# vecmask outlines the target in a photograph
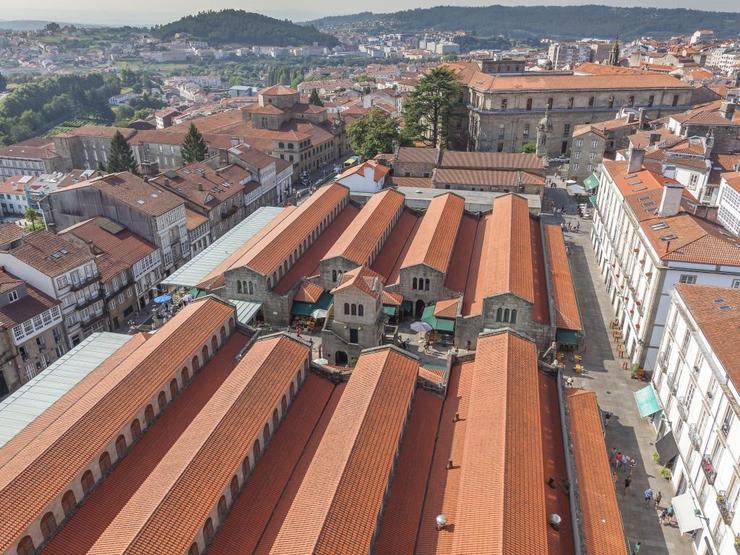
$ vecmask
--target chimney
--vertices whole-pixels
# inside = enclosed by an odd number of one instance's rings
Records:
[[[723,100],[720,105],[719,111],[721,116],[726,119],[732,121],[735,109],[735,103],[727,100]]]
[[[666,183],[663,188],[663,191],[658,213],[659,217],[667,217],[676,215],[679,211],[683,192],[683,186],[677,183]]]
[[[642,169],[645,153],[645,149],[636,147],[631,142],[628,152],[628,173],[636,173]]]

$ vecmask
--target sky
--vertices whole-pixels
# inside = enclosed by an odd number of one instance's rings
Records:
[[[687,8],[738,12],[737,0],[705,0],[699,4],[694,0],[645,0],[641,1],[619,0],[488,0],[355,0],[351,3],[344,0],[272,0],[268,2],[255,0],[124,0],[0,0],[0,20],[51,20],[63,22],[108,24],[121,25],[127,24],[146,25],[169,22],[187,14],[209,9],[237,8],[261,13],[274,17],[303,21],[328,15],[337,15],[367,11],[378,13],[439,5],[543,5],[605,4],[619,6],[633,5],[646,7]]]

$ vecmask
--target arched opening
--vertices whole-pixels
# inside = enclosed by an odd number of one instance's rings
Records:
[[[138,419],[135,419],[132,423],[130,429],[133,440],[139,439],[142,433],[140,423]]]
[[[254,286],[252,281],[249,281],[248,284],[248,294],[253,295],[254,293]]]
[[[253,445],[253,455],[255,463],[258,461],[261,455],[261,448],[259,439],[260,438],[256,439]]]
[[[285,415],[287,411],[288,405],[287,400],[285,395],[283,395],[281,399],[281,410],[283,415]]]
[[[196,373],[200,368],[200,363],[199,359],[197,355],[195,355],[192,359],[191,364],[193,371],[193,373]]]
[[[225,343],[227,336],[226,330],[224,326],[223,325],[220,329],[220,335],[222,346],[224,342]]]
[[[204,366],[205,365],[209,358],[209,353],[207,345],[204,345],[201,352],[201,357],[203,361]]]
[[[357,314],[357,307],[355,303],[351,304],[351,314],[352,316],[356,316]]]
[[[273,411],[272,418],[272,422],[273,430],[276,430],[278,426],[279,422],[279,413],[276,407]]]
[[[197,543],[193,543],[190,548],[188,552],[188,555],[200,555],[200,553],[199,548]]]
[[[187,367],[183,367],[181,371],[181,380],[183,384],[183,385],[188,383],[190,379],[190,376],[189,371]]]
[[[203,528],[203,536],[205,544],[208,545],[212,542],[214,535],[214,529],[212,519],[208,518]]]
[[[508,308],[507,307],[504,311],[504,315],[503,318],[504,322],[509,322],[509,312],[510,312]]]
[[[77,501],[74,493],[72,490],[68,490],[62,498],[62,506],[65,518],[69,518],[74,512],[76,508]]]
[[[237,496],[239,492],[239,484],[238,477],[234,474],[230,483],[230,492],[232,500],[233,501]]]
[[[271,436],[270,431],[269,425],[270,424],[266,423],[263,427],[263,437],[264,443],[266,446],[269,442]]]
[[[360,317],[364,316],[364,306],[361,304],[359,304],[358,307],[358,316],[360,316]]]
[[[92,490],[94,488],[95,482],[92,472],[88,469],[83,475],[81,479],[81,484],[83,491],[85,495],[89,494]]]
[[[233,333],[234,329],[234,321],[233,317],[229,319],[229,333]]]
[[[167,402],[166,395],[162,390],[159,394],[157,399],[160,412],[164,410],[166,406]]]
[[[211,340],[211,352],[214,356],[217,351],[218,349],[218,340],[216,336],[214,335]]]
[[[417,285],[417,279],[415,276],[412,280],[412,289],[415,290],[418,288]]]
[[[513,324],[515,324],[516,323],[517,313],[516,309],[512,309],[511,312],[510,322]]]
[[[145,413],[145,420],[147,427],[151,425],[153,423],[154,419],[154,413],[153,406],[150,404],[146,406]]]
[[[225,496],[222,495],[219,500],[217,507],[217,511],[219,520],[221,523],[225,519],[227,511],[227,504]]]
[[[123,435],[119,435],[115,443],[116,453],[119,460],[125,456],[127,448],[126,440]]]
[[[179,391],[179,387],[176,378],[173,378],[169,384],[170,394],[171,399],[173,399],[178,395]]]
[[[35,547],[33,541],[30,536],[26,536],[22,538],[18,545],[17,551],[17,555],[34,555],[35,551]]]
[[[46,541],[50,540],[53,536],[57,529],[57,523],[55,518],[52,512],[48,512],[41,518],[40,526],[44,540]]]
[[[431,290],[430,289],[430,279],[428,278],[426,278],[424,282],[424,289],[427,291]]]
[[[332,270],[332,282],[336,282],[337,280],[337,274],[336,270]]]
[[[423,300],[417,300],[415,306],[415,317],[419,320],[422,316],[425,308],[425,304]]]
[[[344,313],[345,315],[349,315],[350,313],[350,307],[349,303],[344,303]]]
[[[112,466],[112,465],[109,453],[106,450],[99,458],[99,467],[102,477],[108,474]]]
[[[335,356],[335,364],[340,365],[346,365],[348,362],[348,356],[346,352],[342,351],[336,351]]]
[[[502,308],[499,307],[496,312],[496,320],[497,322],[501,322],[502,316]]]
[[[293,400],[295,396],[295,386],[293,382],[292,381],[290,385],[289,392],[290,402],[292,403]]]
[[[241,280],[237,280],[237,293],[242,293],[242,282]]]
[[[243,477],[243,481],[246,482],[247,478],[251,473],[251,464],[249,456],[247,456],[244,460],[242,466]]]

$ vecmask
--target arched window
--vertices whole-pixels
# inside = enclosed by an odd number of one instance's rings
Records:
[[[239,484],[238,477],[234,474],[230,483],[230,492],[232,500],[232,504],[234,499],[236,499],[237,496],[239,492]]]
[[[216,336],[214,335],[211,340],[211,351],[214,356],[217,351],[218,349],[218,340]]]
[[[179,387],[176,378],[173,378],[171,381],[169,386],[170,390],[170,395],[171,399],[173,399],[178,395],[179,391]]]
[[[510,312],[508,308],[507,307],[504,311],[504,315],[503,318],[504,322],[509,322],[509,312]]]
[[[232,333],[233,333],[234,329],[234,320],[232,316],[229,320],[229,332]]]
[[[123,435],[119,435],[115,443],[116,452],[118,459],[122,459],[125,456],[127,448],[126,440]]]
[[[285,146],[283,142],[279,142],[279,145],[278,145],[280,149],[284,149]]]
[[[88,469],[83,475],[81,479],[81,484],[83,491],[85,495],[89,494],[92,490],[94,488],[95,482],[92,472]]]
[[[209,358],[209,353],[207,345],[204,345],[201,352],[201,356],[203,360],[203,365],[205,365]]]
[[[415,276],[412,280],[412,289],[415,290],[417,289],[417,279]]]
[[[217,507],[218,517],[219,517],[219,521],[223,522],[227,512],[227,504],[225,496],[222,495],[219,500]]]
[[[263,437],[264,443],[266,446],[269,442],[270,438],[270,431],[269,424],[267,423],[266,422],[263,428]]]
[[[283,416],[284,417],[287,411],[288,405],[287,400],[285,395],[283,395],[281,401],[281,409]]]
[[[55,518],[52,512],[47,512],[42,518],[40,524],[41,529],[44,540],[46,541],[50,540],[53,536],[57,529],[57,523]]]
[[[354,316],[355,316],[357,312],[357,308],[356,304],[352,303],[351,306],[351,315]]]
[[[250,295],[254,294],[254,290],[253,283],[254,282],[250,281],[248,283],[248,292]]]
[[[199,359],[197,355],[196,355],[192,358],[191,365],[194,373],[198,371],[200,368],[200,363]]]
[[[237,280],[237,291],[238,293],[242,293],[242,282],[241,280]]]
[[[512,309],[511,312],[511,317],[510,322],[514,324],[516,323],[517,313],[516,309]]]
[[[190,548],[188,552],[188,555],[200,555],[199,548],[197,543],[193,543]]]
[[[302,375],[301,370],[298,370],[296,377],[297,382],[300,386],[302,379]]]
[[[243,479],[246,483],[247,478],[251,473],[251,464],[249,456],[247,456],[244,460],[242,465]]]
[[[145,422],[147,427],[149,427],[153,422],[155,417],[154,415],[154,411],[153,406],[150,404],[146,406],[145,413]],[[184,368],[183,371],[186,372],[188,368]]]
[[[360,317],[364,316],[364,306],[361,304],[359,304],[358,307],[358,316],[360,316]]]
[[[293,382],[291,382],[289,390],[290,401],[292,402],[294,398],[295,394],[295,386]]]
[[[167,402],[166,395],[162,390],[159,394],[157,399],[160,412],[164,410],[166,406]]]
[[[273,430],[277,429],[279,422],[279,413],[277,409],[278,408],[274,408],[272,416]]]
[[[337,274],[336,270],[332,270],[332,281],[335,282],[337,281]]]
[[[226,341],[227,337],[226,330],[224,326],[223,325],[220,329],[220,335],[222,346],[225,341]]]
[[[350,308],[349,303],[344,303],[344,313],[345,315],[349,315],[350,313]]]
[[[497,322],[501,322],[502,316],[502,308],[499,307],[496,312],[496,320]]]
[[[134,440],[139,439],[142,434],[140,422],[138,419],[134,419],[130,427],[131,434],[133,439]]]
[[[430,289],[430,280],[431,279],[427,278],[425,280],[425,287],[424,287],[426,291],[429,291]]]
[[[26,536],[22,538],[18,545],[17,551],[17,555],[34,555],[35,551],[35,547],[32,540],[30,536]]]
[[[62,499],[62,506],[65,517],[68,518],[74,513],[77,504],[75,495],[72,490],[68,490],[64,495]]]
[[[259,459],[261,455],[261,448],[259,439],[256,439],[253,445],[253,453],[255,464]]]
[[[183,367],[181,371],[181,379],[183,384],[189,383],[190,377],[189,371],[187,367]]]
[[[106,450],[99,458],[99,468],[102,476],[104,476],[108,474],[112,466],[110,456]]]
[[[208,518],[203,528],[203,536],[205,544],[209,545],[213,539],[214,535],[214,529],[212,519]]]

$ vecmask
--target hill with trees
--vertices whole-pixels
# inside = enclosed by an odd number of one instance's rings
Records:
[[[177,21],[156,27],[152,30],[154,35],[161,39],[171,39],[177,33],[186,33],[195,38],[203,40],[215,45],[234,44],[265,46],[298,46],[316,43],[322,46],[332,47],[338,45],[338,40],[331,35],[323,33],[311,26],[298,25],[286,20],[279,20],[262,15],[241,10],[228,9],[220,11],[207,11],[184,17]]]
[[[361,26],[368,25],[381,26],[389,31],[419,32],[425,30],[448,31],[462,30],[479,37],[503,36],[510,38],[528,39],[544,37],[563,38],[576,38],[589,37],[611,39],[617,36],[628,39],[644,36],[665,37],[680,34],[688,34],[700,28],[712,28],[719,37],[735,36],[740,25],[740,13],[706,11],[682,9],[615,7],[594,5],[572,6],[509,6],[494,5],[483,7],[461,7],[445,6],[401,11],[388,14],[375,14],[364,12],[352,15],[328,17],[308,22],[321,30],[354,25]]]

